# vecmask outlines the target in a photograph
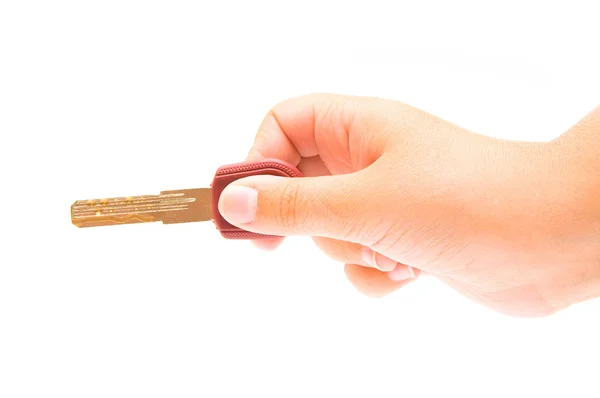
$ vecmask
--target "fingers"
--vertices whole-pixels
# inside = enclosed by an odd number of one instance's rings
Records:
[[[313,240],[318,247],[328,256],[338,262],[357,264],[378,269],[384,272],[392,271],[399,263],[374,251],[359,244],[332,239],[319,237],[314,237]]]
[[[275,106],[266,114],[257,132],[253,145],[248,154],[248,160],[258,160],[264,158],[276,158],[297,165],[302,157],[312,157],[318,155],[317,145],[314,136],[314,122],[315,115],[313,105],[314,99],[306,96],[290,99]]]
[[[316,156],[314,157],[306,158],[302,158],[298,165],[298,167],[302,172],[305,177],[311,177],[326,176],[331,174],[320,156]]]
[[[254,144],[248,154],[246,161],[257,161],[264,158],[276,158],[298,166],[305,176],[311,176],[330,175],[329,171],[319,156],[315,156],[302,158],[299,152],[279,123],[275,110],[271,110],[265,117],[259,128],[255,138]],[[311,121],[313,116],[312,110],[305,106],[302,113],[295,113],[293,117],[298,120],[286,123],[293,137],[298,137],[297,132],[305,133],[312,131],[306,121]],[[268,251],[276,249],[283,242],[283,238],[276,238],[272,239],[260,239],[252,242],[257,248]],[[300,146],[303,154],[309,154],[315,152],[315,148],[307,148]],[[284,117],[287,115],[286,110],[291,108],[287,106],[284,105],[280,107]],[[289,121],[289,116],[284,120]]]
[[[396,282],[409,281],[416,279],[420,273],[419,270],[410,266],[399,264],[396,268],[391,271],[387,273],[389,279]]]
[[[385,171],[379,174],[380,184],[367,185],[375,179],[376,174],[371,173],[371,177],[359,177],[378,161],[388,140],[381,131],[381,121],[387,121],[399,105],[391,101],[326,94],[316,94],[289,99],[275,106],[264,118],[248,156],[249,161],[264,158],[278,158],[300,167],[307,177],[299,179],[288,179],[265,176],[246,178],[230,184],[220,196],[219,211],[230,223],[248,231],[279,236],[296,235],[323,236],[366,243],[371,236],[368,219],[375,215],[369,210],[382,211],[376,200],[389,178],[385,179]],[[357,224],[365,228],[357,228]]]
[[[265,158],[277,158],[297,166],[301,159],[320,156],[333,174],[353,171],[349,164],[354,163],[360,166],[354,169],[360,169],[374,162],[379,156],[388,140],[383,135],[383,125],[388,124],[391,115],[398,113],[405,105],[388,100],[328,94],[313,94],[288,99],[274,106],[265,116],[258,130],[253,145],[248,154],[247,160],[259,160]],[[357,153],[353,158],[350,153],[352,148]]]
[[[359,264],[363,266],[375,268],[384,272],[392,271],[399,263],[389,258],[375,252],[370,249],[355,243],[320,237],[316,237],[312,239],[318,247],[328,256],[338,262],[345,263]]]
[[[382,271],[386,277],[395,282],[400,282],[415,279],[420,272],[409,266],[399,263],[394,260],[375,252],[369,248],[354,243],[319,237],[314,237],[313,240],[318,247],[327,255],[334,260],[347,264],[354,264],[372,268]]]
[[[385,274],[376,269],[364,267],[356,264],[346,264],[344,270],[348,279],[358,291],[370,297],[376,298],[385,296],[401,288],[412,281],[413,279],[404,280],[399,282],[393,281]]]

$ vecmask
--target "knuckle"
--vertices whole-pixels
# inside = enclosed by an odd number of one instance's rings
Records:
[[[248,153],[248,158],[253,159],[257,159],[264,158],[263,148],[268,141],[268,136],[266,132],[262,129],[257,132],[255,137],[254,142],[251,148]]]
[[[284,185],[279,196],[279,200],[277,216],[277,222],[284,230],[292,230],[297,226],[298,218],[298,211],[299,189],[300,191],[299,183],[295,181],[290,181],[289,183]]]
[[[354,246],[351,246],[351,243],[340,241],[335,242],[340,246],[341,258],[344,263],[357,263],[361,261],[360,255],[355,254],[357,251]],[[359,250],[363,248],[359,246]]]

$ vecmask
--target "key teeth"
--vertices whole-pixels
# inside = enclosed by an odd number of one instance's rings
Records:
[[[74,208],[77,202],[73,202],[73,203],[70,207],[70,213],[71,221],[72,225],[73,225],[79,228],[79,224],[78,226],[76,222],[75,223],[74,212]]]

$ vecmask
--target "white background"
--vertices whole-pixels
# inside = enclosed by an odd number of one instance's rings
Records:
[[[211,224],[143,225],[81,230],[70,225],[69,208],[74,199],[154,193],[163,190],[207,185],[218,165],[243,160],[262,117],[272,105],[288,97],[317,91],[386,97],[407,102],[479,133],[520,140],[547,140],[557,136],[596,106],[600,95],[599,28],[592,2],[514,2],[367,2],[353,3],[265,2],[49,1],[1,0],[0,5],[0,232],[0,397],[236,397],[547,396],[598,396],[598,359],[600,355],[600,303],[591,301],[546,319],[526,320],[504,317],[469,302],[437,282],[426,278],[383,300],[370,300],[356,293],[343,276],[342,266],[326,259],[306,239],[290,239],[275,253],[262,253],[245,242],[223,241]]]

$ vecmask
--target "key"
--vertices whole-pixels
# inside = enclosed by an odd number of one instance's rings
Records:
[[[164,224],[212,221],[222,236],[228,239],[257,239],[271,237],[243,230],[228,223],[218,212],[218,202],[221,193],[226,186],[237,179],[255,175],[271,175],[294,178],[304,176],[297,168],[285,162],[273,158],[260,161],[239,163],[222,166],[217,169],[210,187],[163,191],[156,195],[146,195],[100,199],[78,200],[71,205],[71,220],[74,225],[80,228],[154,222],[160,221]]]

